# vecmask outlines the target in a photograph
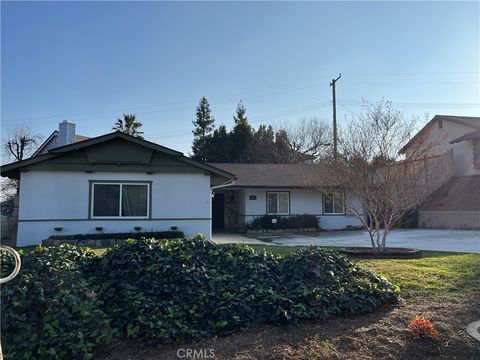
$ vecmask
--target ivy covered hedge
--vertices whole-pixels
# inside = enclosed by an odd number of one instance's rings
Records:
[[[49,248],[40,248],[23,257],[24,267],[16,279],[5,285],[2,294],[2,332],[4,348],[12,358],[90,358],[95,345],[108,344],[113,338],[132,337],[153,338],[165,343],[189,340],[200,337],[227,334],[239,329],[267,323],[275,324],[330,317],[334,315],[370,312],[380,305],[398,300],[398,291],[386,280],[358,267],[340,255],[314,247],[306,248],[283,258],[264,252],[257,252],[245,245],[217,245],[200,237],[190,239],[158,240],[128,240],[111,248],[101,257],[94,257],[90,251],[68,245]]]
[[[317,216],[309,214],[297,214],[293,215],[284,216],[280,215],[265,215],[256,217],[246,225],[249,230],[266,230],[289,229],[314,228],[319,229],[319,221]]]
[[[96,258],[92,250],[66,245],[46,248],[40,246],[22,258],[22,268],[16,278],[1,287],[1,306],[2,346],[7,359],[46,359],[91,358],[95,346],[108,343],[117,335],[117,331],[110,326],[111,321],[109,317],[102,309],[103,305],[95,292],[96,286],[86,279],[85,266]],[[1,277],[5,276],[11,272],[13,259],[1,252]]]

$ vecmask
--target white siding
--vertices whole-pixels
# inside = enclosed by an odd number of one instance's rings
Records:
[[[422,140],[428,150],[428,155],[441,155],[453,148],[454,176],[463,176],[480,174],[480,170],[474,168],[473,163],[473,149],[471,141],[463,141],[458,143],[450,144],[451,141],[460,137],[474,130],[474,128],[450,121],[443,120],[442,128],[440,130],[438,121],[435,122],[429,130],[427,130],[427,135]],[[411,156],[407,148],[406,156],[407,158]]]
[[[192,236],[202,232],[206,237],[211,238],[211,210],[210,177],[202,174],[156,174],[150,175],[139,173],[111,173],[99,172],[93,173],[31,171],[21,173],[18,240],[17,244],[21,246],[39,243],[50,235],[60,233],[55,231],[54,227],[63,227],[61,234],[95,233],[95,227],[103,226],[105,232],[131,232],[135,226],[140,226],[146,230],[169,230],[171,226],[177,226],[180,230],[184,231],[186,236]],[[88,220],[89,210],[89,180],[134,181],[152,181],[152,194],[151,219],[145,220]]]
[[[282,189],[249,188],[242,189],[240,193],[244,200],[240,203],[244,206],[240,210],[240,214],[244,222],[248,222],[252,221],[254,217],[261,216],[266,214],[266,193],[272,191],[288,191],[290,194],[290,214],[308,214],[317,215],[320,220],[320,228],[328,230],[343,229],[349,226],[362,226],[361,221],[355,217],[350,215],[327,215],[323,214],[323,200],[322,195],[318,190],[302,189]],[[250,195],[254,195],[258,198],[255,200],[249,200]]]

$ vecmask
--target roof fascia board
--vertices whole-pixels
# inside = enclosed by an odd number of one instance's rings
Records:
[[[52,133],[39,147],[32,155],[31,157],[37,156],[39,152],[41,152],[55,136],[58,135],[58,130],[54,130]]]
[[[107,134],[92,138],[76,143],[67,145],[60,147],[55,148],[49,151],[51,153],[60,153],[79,149],[99,143],[105,142],[113,139],[118,138],[124,139],[128,141],[131,141],[145,147],[171,155],[178,156],[183,156],[183,153],[168,148],[154,143],[146,140],[142,139],[117,131],[117,132]]]

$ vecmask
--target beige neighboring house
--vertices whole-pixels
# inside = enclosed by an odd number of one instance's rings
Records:
[[[418,226],[428,228],[447,228],[480,229],[480,117],[474,117],[435,115],[405,146],[401,152],[405,154],[406,158],[412,158],[416,149],[423,145],[428,148],[427,155],[444,159],[446,166],[443,172],[447,174],[445,183],[431,194],[427,201],[420,206],[418,216]]]

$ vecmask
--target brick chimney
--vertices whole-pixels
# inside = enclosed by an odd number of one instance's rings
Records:
[[[75,141],[75,124],[66,120],[62,121],[59,125],[58,146],[62,146],[74,143]]]

